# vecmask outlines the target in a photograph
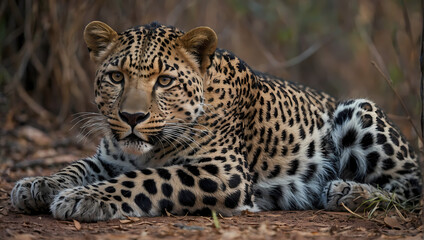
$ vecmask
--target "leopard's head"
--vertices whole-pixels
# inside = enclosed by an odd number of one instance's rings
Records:
[[[149,151],[159,144],[160,137],[166,134],[170,135],[170,140],[175,132],[169,131],[176,124],[182,124],[193,123],[203,112],[203,82],[207,69],[211,64],[211,60],[217,46],[217,36],[212,29],[205,27],[199,27],[185,33],[175,28],[161,25],[154,23],[133,28],[119,34],[103,22],[95,21],[87,25],[84,32],[84,38],[90,52],[90,56],[97,66],[95,85],[95,101],[99,110],[106,118],[113,137],[124,151],[134,154],[141,154]]]

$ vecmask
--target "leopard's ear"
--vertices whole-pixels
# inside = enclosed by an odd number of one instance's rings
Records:
[[[217,43],[218,39],[216,34],[211,28],[207,27],[198,27],[191,30],[179,38],[181,46],[194,56],[199,66],[201,73],[204,73],[211,64],[211,60],[217,47]]]
[[[84,31],[84,39],[88,47],[90,54],[91,59],[97,64],[100,64],[109,54],[111,49],[115,46],[118,35],[111,27],[104,23],[99,21],[94,21],[89,23],[86,27]]]

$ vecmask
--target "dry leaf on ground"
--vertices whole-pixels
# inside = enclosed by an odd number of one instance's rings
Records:
[[[384,223],[388,226],[395,229],[401,229],[402,227],[398,220],[396,218],[392,217],[385,217],[384,219]]]
[[[75,228],[77,229],[75,230],[81,230],[81,225],[77,220],[73,220]]]

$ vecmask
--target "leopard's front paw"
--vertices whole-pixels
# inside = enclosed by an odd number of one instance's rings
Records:
[[[13,206],[18,210],[23,212],[32,214],[35,213],[44,213],[49,211],[49,207],[54,197],[61,189],[60,183],[50,177],[30,177],[28,178],[24,178],[17,182],[11,193],[11,201]]]
[[[350,181],[338,180],[334,180],[336,181],[329,182],[322,192],[322,197],[324,202],[324,206],[326,210],[337,211],[346,211],[345,206],[351,210],[356,210],[363,206],[363,202],[368,199],[372,198],[371,190],[369,185]]]
[[[114,218],[121,218],[125,217],[118,212],[116,204],[108,201],[106,198],[99,196],[99,194],[89,189],[82,187],[74,187],[76,188],[67,189],[60,192],[55,198],[50,207],[51,212],[55,218],[66,220],[71,220],[73,219],[84,222],[92,222],[102,220],[106,220]]]

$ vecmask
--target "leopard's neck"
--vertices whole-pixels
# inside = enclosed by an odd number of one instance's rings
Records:
[[[251,103],[255,102],[259,95],[259,86],[260,82],[255,73],[246,63],[228,51],[218,49],[216,52],[211,65],[206,74],[204,82],[204,102],[206,109],[212,107],[216,113],[223,115],[231,114],[242,114],[241,118],[245,117],[253,108]]]

